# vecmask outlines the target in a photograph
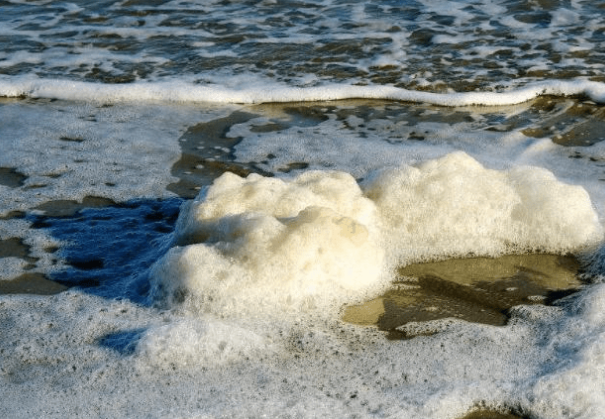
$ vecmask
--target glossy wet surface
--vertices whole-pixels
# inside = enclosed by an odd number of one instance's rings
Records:
[[[397,339],[414,337],[419,334],[431,334],[440,330],[448,322],[431,324],[434,320],[453,319],[499,326],[505,325],[508,319],[508,309],[519,304],[547,304],[581,289],[583,284],[577,277],[579,265],[576,259],[570,256],[540,255],[511,255],[498,258],[453,259],[440,262],[410,265],[399,270],[399,279],[389,291],[380,297],[363,304],[344,308],[343,321],[366,326],[375,326],[388,333],[389,338]]]

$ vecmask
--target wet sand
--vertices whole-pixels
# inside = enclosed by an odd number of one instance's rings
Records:
[[[510,308],[522,304],[549,304],[558,299],[580,290],[583,285],[577,276],[580,266],[575,257],[543,254],[508,255],[497,258],[452,259],[438,262],[410,265],[400,269],[398,273],[399,277],[391,289],[381,296],[363,304],[346,307],[342,319],[347,322],[364,326],[374,326],[387,333],[390,339],[401,339],[438,332],[454,321],[467,321],[498,326],[507,324]]]
[[[459,419],[527,419],[527,416],[521,416],[511,413],[503,413],[487,410],[477,410],[470,413]]]
[[[68,289],[68,287],[47,279],[44,275],[37,273],[27,273],[8,281],[0,281],[0,294],[25,294],[50,295],[59,293]]]

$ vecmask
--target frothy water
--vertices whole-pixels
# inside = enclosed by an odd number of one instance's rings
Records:
[[[605,196],[603,7],[597,2],[475,0],[438,2],[275,1],[57,1],[0,1],[0,307],[0,417],[332,417],[463,418],[478,412],[536,418],[599,418],[605,409],[605,310],[603,225]]]
[[[402,87],[465,90],[505,87],[533,80],[578,77],[601,78],[605,58],[598,46],[604,41],[602,5],[586,1],[540,1],[525,3],[489,0],[432,2],[422,1],[365,3],[356,1],[321,0],[309,2],[237,1],[138,1],[70,2],[5,2],[1,28],[5,44],[0,60],[1,72],[11,76],[33,74],[45,77],[117,83],[168,78],[200,83],[248,85],[257,78],[304,86],[336,81],[352,84],[388,84]]]

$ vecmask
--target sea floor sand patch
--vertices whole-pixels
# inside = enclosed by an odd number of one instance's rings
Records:
[[[74,200],[54,200],[43,203],[37,206],[35,209],[42,212],[46,215],[52,217],[63,217],[72,216],[80,210],[92,208],[101,208],[113,205],[116,203],[112,200],[107,198],[92,196],[85,196],[81,202]]]
[[[526,416],[519,416],[512,413],[502,413],[494,411],[488,410],[478,410],[472,412],[459,419],[522,419]]]
[[[531,124],[521,131],[525,136],[536,138],[551,138],[554,143],[564,146],[590,146],[604,140],[603,131],[605,124],[605,111],[602,107],[591,101],[565,98],[557,98],[547,96],[534,100],[532,106],[534,112],[541,112],[544,118]]]
[[[346,307],[342,319],[347,322],[364,326],[375,326],[388,333],[388,337],[394,339],[410,338],[419,335],[436,333],[451,322],[460,320],[499,326],[506,324],[510,307],[523,304],[547,304],[581,289],[583,285],[577,276],[581,264],[571,255],[528,254],[524,255],[508,255],[497,258],[482,258],[454,259],[430,263],[412,264],[398,270],[399,278],[388,291],[381,296],[363,304]]]
[[[22,186],[24,182],[27,177],[18,171],[14,168],[6,167],[0,167],[0,185],[6,186],[10,188],[16,188]]]
[[[232,126],[247,121],[257,116],[247,112],[235,111],[228,116],[207,122],[202,122],[188,128],[179,139],[179,144],[181,148],[181,157],[172,165],[171,174],[180,180],[167,185],[167,190],[175,193],[182,197],[193,198],[198,194],[201,187],[210,183],[224,172],[229,171],[244,176],[256,172],[268,175],[252,165],[238,164],[233,163],[233,148],[242,138],[230,138],[225,135]]]
[[[9,281],[0,281],[0,295],[5,294],[25,294],[48,295],[56,294],[68,289],[68,287],[48,279],[43,274],[37,273],[24,273],[18,277]]]

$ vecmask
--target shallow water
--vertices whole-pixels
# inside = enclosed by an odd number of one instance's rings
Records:
[[[501,326],[507,323],[509,310],[515,306],[525,304],[550,304],[579,290],[584,286],[579,279],[578,261],[569,256],[532,254],[528,255],[508,255],[496,258],[450,259],[443,261],[408,265],[397,272],[400,277],[384,295],[360,305],[346,307],[343,316],[344,321],[359,325],[374,326],[389,333],[389,338],[410,338],[422,334],[434,334],[442,327],[436,320],[453,318],[473,322]]]
[[[0,1],[0,373],[2,417],[222,417],[599,418],[604,408],[605,345],[603,219],[605,213],[604,10],[598,2],[481,0],[436,2],[273,1],[58,1]],[[364,311],[368,318],[350,321],[354,310]]]

